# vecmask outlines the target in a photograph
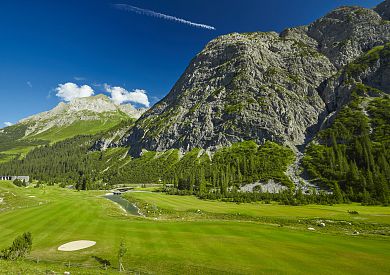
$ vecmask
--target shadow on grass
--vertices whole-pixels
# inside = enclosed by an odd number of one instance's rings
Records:
[[[111,265],[110,261],[99,257],[97,256],[92,256],[93,260],[94,259],[104,267],[110,267]]]

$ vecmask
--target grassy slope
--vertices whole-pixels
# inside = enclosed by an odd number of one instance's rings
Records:
[[[0,260],[0,266],[1,270],[0,273],[9,275],[13,274],[17,275],[21,274],[26,275],[49,274],[64,274],[64,272],[70,272],[71,274],[84,275],[88,275],[95,274],[93,275],[102,274],[117,274],[119,273],[112,270],[104,270],[100,267],[94,266],[90,266],[83,268],[79,266],[73,266],[69,267],[65,265],[60,265],[59,263],[55,263],[41,262],[37,263],[33,261],[19,261],[17,262]],[[56,273],[50,273],[50,271],[58,272]]]
[[[77,135],[92,135],[104,132],[116,126],[122,121],[120,117],[114,117],[109,120],[104,119],[100,120],[84,121],[78,121],[66,127],[55,127],[49,130],[44,132],[37,135],[31,136],[35,139],[45,140],[49,141],[53,143],[67,139],[73,137]]]
[[[39,206],[47,202],[48,201],[42,200],[31,194],[30,195],[30,190],[33,191],[35,190],[18,188],[9,181],[0,181],[0,198],[3,198],[3,203],[0,204],[0,213],[6,211],[24,208],[34,207]]]
[[[154,205],[160,208],[175,211],[187,211],[198,210],[214,213],[239,214],[255,217],[263,217],[296,218],[315,218],[317,217],[340,220],[374,222],[390,224],[390,207],[367,207],[356,204],[350,204],[329,206],[325,205],[317,205],[297,206],[293,207],[284,205],[255,203],[247,204],[238,204],[225,202],[201,200],[192,196],[174,196],[161,193],[140,193],[128,193],[124,196],[136,198],[135,199],[145,201],[150,205]],[[358,211],[359,215],[355,216],[348,214],[348,211]]]
[[[0,214],[0,246],[8,246],[15,236],[25,231],[32,231],[34,242],[32,255],[46,259],[96,264],[90,256],[97,256],[108,259],[114,263],[120,238],[124,238],[128,245],[129,251],[124,264],[131,269],[147,271],[182,274],[195,273],[199,274],[212,273],[244,273],[305,274],[309,273],[324,274],[386,274],[390,267],[390,247],[388,238],[378,238],[339,236],[283,228],[251,222],[225,221],[155,221],[150,219],[127,217],[112,203],[102,198],[97,197],[98,192],[79,192],[54,188],[44,189],[19,189],[25,192],[36,195],[38,199],[51,201],[50,203],[36,207],[12,210]],[[89,239],[97,241],[97,245],[87,250],[73,253],[58,252],[56,249],[60,244],[77,239]],[[0,266],[5,270],[15,270],[16,266],[3,265],[0,261]],[[288,214],[288,209],[294,210],[297,208],[285,208],[284,213]],[[59,267],[53,270],[64,270]]]
[[[30,150],[36,146],[48,143],[46,141],[36,140],[23,140],[24,134],[28,126],[21,124],[17,124],[19,125],[14,125],[0,130],[0,163],[9,161],[16,157],[24,157]]]
[[[119,113],[117,114],[108,116],[108,118],[102,115],[101,120],[77,121],[70,125],[65,127],[54,127],[46,131],[36,135],[31,135],[24,138],[24,132],[26,129],[26,125],[16,125],[6,128],[7,133],[0,133],[0,163],[9,161],[16,157],[22,158],[35,147],[43,144],[54,143],[80,135],[93,135],[105,132],[120,124],[121,122],[129,119],[125,114]]]

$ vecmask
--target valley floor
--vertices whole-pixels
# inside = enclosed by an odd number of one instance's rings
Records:
[[[380,207],[364,207],[356,205],[291,207],[286,206],[257,204],[241,204],[201,201],[193,197],[179,197],[156,193],[126,193],[127,199],[135,202],[147,214],[146,218],[127,215],[114,203],[100,196],[106,192],[91,191],[81,192],[54,187],[36,188],[18,188],[9,183],[0,182],[0,197],[6,198],[0,206],[0,249],[7,247],[17,235],[30,230],[33,237],[33,248],[30,259],[39,259],[39,265],[28,260],[17,264],[0,261],[0,271],[6,274],[38,274],[47,270],[58,272],[70,271],[74,274],[116,273],[118,248],[122,238],[126,241],[128,250],[124,260],[125,269],[143,273],[174,274],[310,274],[386,274],[390,268],[390,237],[386,235],[390,224],[390,208]],[[90,240],[98,242],[95,247],[75,252],[61,252],[57,250],[59,245],[76,240]],[[98,268],[99,264],[96,257],[110,261],[113,266],[106,271]],[[95,269],[67,267],[63,264],[68,263],[95,266]],[[323,229],[316,225],[317,220],[324,220],[328,225]],[[356,216],[348,214],[348,209],[360,212]],[[361,229],[361,234],[357,236],[350,233]],[[314,226],[316,231],[307,231],[308,226]]]

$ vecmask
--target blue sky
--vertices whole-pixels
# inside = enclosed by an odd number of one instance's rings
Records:
[[[74,83],[77,89],[82,85],[87,85],[97,94],[105,91],[129,93],[129,99],[138,94],[131,94],[135,88],[140,95],[145,91],[151,105],[166,95],[194,56],[201,50],[208,41],[220,35],[233,32],[266,31],[280,31],[287,27],[302,25],[309,23],[336,7],[344,5],[358,5],[371,8],[381,2],[380,0],[334,0],[320,1],[298,0],[274,0],[270,1],[256,0],[207,0],[190,1],[168,0],[124,0],[120,1],[92,0],[66,0],[61,1],[43,0],[1,0],[0,5],[0,93],[1,97],[0,118],[0,128],[4,122],[15,122],[24,117],[53,108],[62,99],[57,96],[59,84]],[[128,10],[115,8],[112,4],[125,4],[177,17],[196,23],[208,25],[217,28],[212,30],[139,14]],[[88,88],[81,91],[88,94]]]

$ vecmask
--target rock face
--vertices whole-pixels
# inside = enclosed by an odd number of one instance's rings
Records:
[[[286,30],[280,34],[272,32],[266,33],[229,34],[213,40],[193,60],[177,83],[166,97],[143,115],[132,129],[120,142],[124,145],[131,145],[131,155],[139,155],[143,149],[158,151],[176,148],[186,151],[196,147],[212,150],[220,146],[227,146],[235,142],[246,140],[254,140],[259,143],[269,140],[295,148],[306,143],[318,130],[318,126],[328,114],[326,106],[329,91],[323,91],[328,87],[326,82],[342,68],[367,50],[390,41],[390,26],[385,19],[389,11],[387,1],[373,10],[356,7],[343,7],[335,10],[310,25]]]
[[[318,50],[327,56],[334,65],[339,69],[346,65],[358,57],[363,53],[378,45],[382,45],[390,40],[390,24],[382,19],[380,15],[373,10],[357,7],[341,7],[331,12],[322,18],[309,25],[307,34],[318,42]]]
[[[112,129],[104,134],[101,138],[96,141],[92,147],[93,150],[100,151],[104,151],[108,149],[109,148],[113,148],[118,147],[122,145],[121,141],[126,135],[128,131],[134,124],[134,122],[130,121],[124,121],[124,122],[120,124],[114,129]]]
[[[321,96],[326,104],[328,113],[332,113],[337,111],[351,100],[352,91],[359,93],[365,93],[371,96],[378,96],[382,94],[382,92],[390,94],[390,43],[388,43],[383,46],[376,47],[345,67],[336,75],[325,82],[325,88],[321,91]]]
[[[385,20],[390,20],[390,0],[386,0],[377,6],[374,10]]]
[[[179,148],[186,151],[196,147],[206,148],[218,146],[226,146],[238,141],[254,139],[260,144],[266,139],[286,144],[297,145],[304,143],[307,130],[316,124],[325,106],[315,89],[324,81],[334,73],[335,69],[328,59],[301,40],[297,40],[295,36],[280,37],[277,33],[255,33],[253,34],[233,34],[221,37],[209,43],[203,51],[196,57],[167,97],[144,115],[136,125],[128,140],[132,147],[139,145],[138,150],[143,148],[160,151],[171,148]]]
[[[107,97],[103,95],[97,95],[97,96],[85,98],[77,98],[68,103],[61,102],[52,110],[35,115],[22,120],[19,123],[28,125],[25,136],[34,135],[44,132],[54,127],[61,127],[70,125],[79,120],[86,121],[108,119],[119,116],[138,119],[146,109],[135,109],[131,104],[121,105],[116,105]]]
[[[275,193],[279,193],[283,191],[288,190],[288,187],[287,187],[275,182],[274,180],[270,180],[266,183],[258,182],[250,184],[245,185],[240,187],[240,192],[249,193],[255,192],[257,188],[257,191],[266,192],[274,194]]]

